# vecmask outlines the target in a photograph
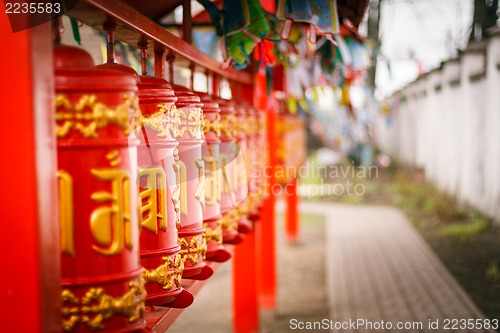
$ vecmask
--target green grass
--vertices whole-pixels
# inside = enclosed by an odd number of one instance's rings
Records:
[[[362,204],[365,202],[362,196],[350,195],[352,196],[343,196],[341,200],[342,203],[348,204],[352,204],[357,205]]]
[[[304,185],[317,185],[322,184],[322,180],[319,174],[312,172],[308,172],[305,176],[300,178],[300,183]],[[308,157],[308,163],[312,169],[319,167],[318,166],[317,159],[317,154],[315,153]]]
[[[483,216],[476,216],[471,219],[467,222],[454,223],[440,228],[439,233],[442,236],[453,237],[458,239],[463,242],[467,241],[484,232],[490,229],[491,225],[489,219]]]
[[[495,261],[491,263],[490,264],[486,270],[485,275],[486,279],[490,281],[492,281],[496,283],[500,283],[500,269],[497,261]]]
[[[301,228],[317,227],[318,225],[322,225],[324,224],[326,220],[326,216],[323,214],[305,213],[301,213],[299,216],[299,221]]]

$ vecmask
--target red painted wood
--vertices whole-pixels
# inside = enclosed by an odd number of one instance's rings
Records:
[[[120,40],[134,46],[147,40],[152,41],[148,43],[151,52],[160,45],[176,55],[176,63],[184,65],[186,67],[192,62],[198,67],[231,80],[247,85],[252,85],[252,76],[248,73],[243,72],[232,69],[224,70],[219,62],[188,44],[122,1],[116,0],[82,0],[70,11],[67,14],[85,24],[104,32],[103,24],[112,20],[116,22],[115,36],[117,40]]]
[[[2,230],[0,238],[0,249],[3,272],[0,278],[0,312],[3,319],[2,332],[58,332],[62,330],[60,316],[59,257],[59,239],[57,215],[56,158],[53,112],[52,108],[53,90],[52,53],[50,23],[12,34],[3,3],[0,7],[0,39],[5,47],[0,57],[2,72],[0,83],[1,98],[0,107],[3,112],[4,125],[0,133],[0,174],[2,174],[2,189],[0,193]]]
[[[298,205],[299,199],[297,193],[298,185],[298,181],[295,177],[291,182],[287,184],[285,188],[286,210],[286,237],[288,241],[293,242],[297,241],[299,236],[299,226]]]
[[[259,277],[259,303],[261,308],[265,310],[272,311],[276,308],[276,257],[275,234],[275,221],[274,217],[275,211],[275,196],[271,195],[265,199],[263,204],[260,223],[257,224],[258,228],[258,244],[260,245],[259,254]]]
[[[182,34],[182,37],[185,42],[189,44],[192,44],[192,28],[191,7],[191,0],[183,0],[182,4],[183,10]]]
[[[165,78],[165,52],[164,48],[159,50],[155,50],[154,55],[154,75],[158,77]]]
[[[256,254],[256,239],[254,231],[245,235],[245,240],[240,244],[234,248],[233,263],[233,328],[235,333],[253,333],[258,331],[259,325],[258,303],[256,277],[257,277]]]
[[[275,205],[276,197],[273,193],[273,189],[276,183],[274,173],[274,169],[277,164],[276,150],[277,146],[276,141],[275,126],[277,114],[276,104],[272,97],[267,96],[267,88],[265,84],[266,81],[263,73],[259,72],[256,81],[256,95],[259,95],[259,106],[266,111],[267,135],[267,142],[269,154],[269,167],[266,168],[266,178],[268,185],[267,189],[268,195],[263,204],[261,216],[260,228],[258,228],[259,260],[259,281],[259,286],[260,304],[261,308],[272,312],[276,306],[276,272],[275,219]],[[279,78],[274,79],[279,81]]]

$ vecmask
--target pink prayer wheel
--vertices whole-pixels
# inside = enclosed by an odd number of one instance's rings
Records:
[[[206,256],[207,260],[218,262],[225,262],[231,258],[231,254],[222,246],[223,238],[222,230],[221,209],[222,175],[220,159],[220,141],[221,131],[220,126],[221,110],[218,104],[210,95],[199,93],[203,106],[203,120],[205,141],[202,146],[202,153],[205,164],[205,208],[203,214],[205,230],[205,237],[207,244],[207,251]]]
[[[213,273],[213,269],[205,262],[207,247],[205,236],[205,229],[203,225],[203,211],[205,207],[205,164],[202,154],[203,135],[202,122],[202,104],[199,97],[184,86],[172,85],[177,98],[176,105],[178,121],[178,130],[177,137],[179,142],[178,153],[174,155],[178,178],[180,186],[176,194],[179,198],[180,226],[178,233],[178,242],[181,247],[180,253],[184,262],[183,278],[202,280],[209,278]]]
[[[236,164],[236,156],[237,151],[235,134],[236,136],[236,113],[234,105],[230,101],[219,98],[216,99],[220,107],[220,113],[221,117],[220,126],[221,132],[220,141],[220,158],[222,179],[221,200],[220,204],[222,217],[221,219],[223,234],[223,243],[230,244],[238,244],[243,241],[243,237],[238,231],[238,224],[239,216],[237,208],[236,194],[235,191],[237,183]]]
[[[177,131],[175,102],[177,99],[169,83],[162,78],[142,75],[138,87],[139,104],[142,112],[140,124],[138,155],[138,165],[139,169],[138,178],[140,209],[140,224],[142,228],[140,236],[140,251],[141,263],[145,270],[141,276],[145,284],[147,294],[146,305],[160,305],[178,308],[184,308],[192,304],[194,297],[191,293],[181,287],[181,282],[184,266],[178,242],[178,229],[180,221],[174,206],[178,205],[172,194],[180,187],[176,182],[176,173],[173,157],[178,144],[176,137]]]
[[[261,152],[258,155],[258,161],[260,170],[259,174],[258,189],[259,189],[257,197],[258,206],[261,207],[263,200],[266,196],[266,192],[268,189],[268,180],[266,174],[266,166],[270,165],[269,156],[269,150],[267,136],[267,132],[266,115],[264,111],[259,111],[257,115],[257,127],[256,125],[257,133],[256,139],[257,141],[257,146],[260,147]]]
[[[248,194],[249,172],[246,170],[249,170],[249,153],[247,135],[248,127],[249,125],[247,117],[248,113],[247,111],[248,107],[243,105],[236,105],[236,138],[237,154],[235,158],[236,177],[235,194],[239,218],[238,223],[238,231],[241,233],[248,233],[254,228],[248,218]]]
[[[247,118],[247,132],[248,164],[247,175],[249,176],[248,180],[248,193],[247,200],[248,218],[252,221],[257,221],[259,218],[259,197],[258,199],[260,188],[262,167],[260,161],[260,154],[264,153],[260,151],[265,147],[259,145],[258,121],[259,111],[252,107],[247,108],[248,113]]]

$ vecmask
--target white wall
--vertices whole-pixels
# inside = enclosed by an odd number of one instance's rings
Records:
[[[485,47],[468,48],[459,58],[445,62],[441,68],[426,74],[391,97],[391,121],[382,115],[379,121],[379,144],[382,150],[404,163],[422,168],[425,172],[426,179],[432,182],[441,190],[457,197],[460,202],[472,205],[500,222],[500,35],[498,31],[485,41]]]

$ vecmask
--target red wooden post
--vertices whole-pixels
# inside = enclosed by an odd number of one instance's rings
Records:
[[[286,237],[289,242],[294,242],[298,241],[299,233],[298,203],[299,201],[297,193],[298,183],[298,179],[294,178],[287,184],[285,188],[286,208]]]
[[[252,229],[251,233],[245,234],[244,242],[234,247],[233,262],[233,328],[235,333],[253,333],[258,331],[259,325],[258,302],[257,296],[256,273],[256,240],[255,233]]]
[[[6,48],[2,55],[2,77],[0,87],[2,94],[1,109],[7,122],[0,132],[0,172],[2,176],[2,189],[0,193],[2,230],[0,238],[0,256],[4,269],[0,279],[0,312],[3,319],[2,332],[62,332],[61,309],[59,234],[57,206],[56,152],[56,141],[54,128],[53,101],[52,41],[49,23],[16,33],[12,33],[3,4],[0,15],[0,39]],[[16,272],[9,275],[5,272]]]
[[[192,43],[192,27],[191,6],[191,1],[189,0],[183,0],[182,4],[183,8],[183,17],[182,30],[182,34],[183,40],[190,44]]]
[[[243,242],[235,247],[233,257],[233,327],[235,333],[250,333],[257,332],[259,327],[259,320],[257,282],[256,235],[255,229],[246,234]],[[242,98],[252,104],[254,90],[250,87],[236,87],[232,85],[233,98],[241,99]]]
[[[267,134],[267,140],[269,156],[269,167],[266,168],[266,175],[268,196],[264,201],[261,211],[261,219],[257,226],[258,262],[258,272],[259,304],[262,309],[268,311],[274,311],[276,304],[276,259],[275,236],[275,206],[276,196],[272,193],[276,183],[274,175],[274,168],[277,164],[276,149],[275,125],[276,119],[276,109],[271,97],[267,97],[267,91],[265,73],[259,71],[256,75],[256,94],[258,98],[258,103],[257,108],[266,112]]]
[[[154,51],[154,75],[158,77],[165,78],[165,53],[166,53],[164,49],[159,49]],[[169,76],[170,74],[170,69],[169,71]]]

